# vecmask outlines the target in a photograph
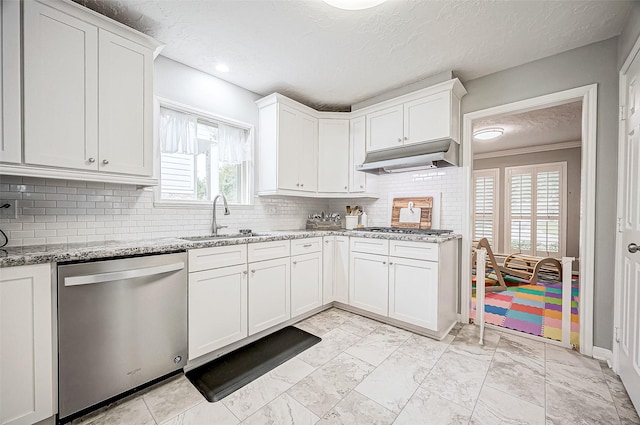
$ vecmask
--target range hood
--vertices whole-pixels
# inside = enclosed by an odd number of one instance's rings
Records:
[[[458,160],[459,144],[449,138],[444,140],[432,141],[379,151],[367,153],[363,164],[356,165],[356,170],[366,172],[378,174],[412,171],[424,169],[448,166],[458,166]]]

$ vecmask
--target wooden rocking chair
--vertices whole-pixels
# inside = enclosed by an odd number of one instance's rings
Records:
[[[497,279],[498,285],[486,287],[486,291],[491,292],[508,290],[503,276],[509,275],[519,277],[527,280],[532,284],[536,284],[540,271],[548,274],[557,273],[558,282],[562,280],[562,265],[559,260],[549,257],[538,257],[522,254],[512,254],[506,257],[501,265],[495,257],[505,257],[504,255],[498,254],[494,254],[488,241],[485,237],[478,241],[474,241],[474,251],[472,259],[472,264],[475,268],[476,260],[475,249],[486,248],[488,258],[486,263],[485,276],[492,271]],[[475,274],[479,274],[478,269]]]

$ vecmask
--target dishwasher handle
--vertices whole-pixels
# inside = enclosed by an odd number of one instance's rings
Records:
[[[64,278],[64,286],[74,286],[101,283],[111,281],[136,278],[149,276],[176,271],[186,268],[184,262],[177,262],[172,264],[122,271],[111,272],[69,277]]]

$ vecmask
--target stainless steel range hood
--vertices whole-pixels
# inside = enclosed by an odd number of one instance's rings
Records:
[[[444,140],[426,142],[402,147],[367,153],[363,164],[356,165],[356,170],[366,172],[378,174],[409,171],[448,166],[458,166],[459,144],[449,138]]]

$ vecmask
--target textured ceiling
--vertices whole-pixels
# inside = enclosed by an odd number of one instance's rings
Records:
[[[348,110],[349,105],[441,72],[452,70],[464,81],[618,35],[623,27],[631,3],[627,1],[599,1],[391,0],[369,10],[347,11],[331,7],[320,0],[74,0],[166,43],[163,55],[263,95],[278,91],[319,110]],[[232,71],[224,75],[214,69],[218,61],[227,63]]]
[[[474,140],[473,148],[474,154],[558,143],[581,141],[582,104],[579,100],[571,103],[517,114],[493,117],[474,121],[473,126],[474,132],[478,130],[495,127],[504,128],[504,134],[496,139],[485,141]]]

